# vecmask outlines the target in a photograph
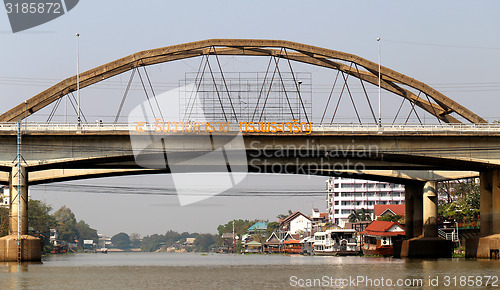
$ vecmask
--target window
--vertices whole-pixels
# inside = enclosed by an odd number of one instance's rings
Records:
[[[367,188],[375,188],[375,183],[368,183],[367,186]]]
[[[352,186],[350,184],[344,183],[345,184],[341,184],[341,188],[349,188]]]
[[[372,206],[376,203],[373,201],[367,201],[367,205],[370,206]]]
[[[363,195],[363,193],[361,192],[355,192],[354,195],[356,197],[362,197]]]
[[[337,184],[336,182],[334,185],[334,188],[338,188],[339,186],[338,182]]]
[[[343,197],[350,197],[351,195],[351,193],[347,192],[342,192],[341,195]]]
[[[375,192],[368,192],[366,193],[367,197],[374,197],[375,196]]]
[[[350,214],[351,212],[352,211],[348,209],[344,209],[340,212],[342,212],[342,214]]]
[[[342,201],[341,205],[348,206],[346,205],[351,205],[351,202],[349,201]]]
[[[335,205],[339,205],[339,201],[335,201]]]
[[[337,209],[335,209],[335,214],[339,214],[339,210]]]

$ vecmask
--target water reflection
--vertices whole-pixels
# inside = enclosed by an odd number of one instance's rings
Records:
[[[27,274],[29,270],[30,265],[41,265],[41,262],[34,263],[30,262],[16,263],[18,262],[4,262],[0,264],[0,278],[2,281],[1,288],[16,289],[29,289]]]
[[[137,288],[150,289],[173,288],[248,288],[289,288],[292,275],[298,279],[361,279],[377,281],[382,278],[387,279],[418,280],[425,281],[418,288],[430,289],[429,280],[438,276],[441,284],[445,276],[476,275],[500,275],[500,261],[453,259],[419,260],[367,257],[336,257],[261,255],[234,255],[212,254],[204,255],[188,253],[111,253],[107,255],[99,254],[84,254],[56,255],[45,257],[42,264],[27,264],[7,263],[0,264],[0,289],[31,289],[35,288],[46,289],[124,289]]]

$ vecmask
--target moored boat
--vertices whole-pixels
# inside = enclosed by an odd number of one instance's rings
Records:
[[[356,235],[356,231],[353,229],[333,229],[322,232],[318,232],[314,234],[314,251],[313,249],[315,255],[356,255],[360,253],[360,250],[357,242]]]
[[[393,256],[393,244],[396,240],[404,238],[405,233],[404,228],[400,224],[396,222],[382,221],[373,221],[361,234],[363,238],[362,250],[364,255],[368,255]]]

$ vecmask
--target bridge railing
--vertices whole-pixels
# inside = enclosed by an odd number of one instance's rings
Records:
[[[372,124],[312,124],[312,132],[317,133],[362,134],[396,134],[400,133],[411,134],[466,134],[485,133],[500,134],[500,124],[437,124],[427,125],[405,124],[383,124],[379,126]],[[21,131],[28,133],[50,133],[93,132],[120,132],[137,131],[137,123],[83,123],[80,125],[73,123],[69,124],[59,123],[46,123],[22,122]],[[0,123],[0,133],[13,133],[17,132],[17,123]],[[141,129],[145,132],[155,132],[155,124],[150,123],[141,125]],[[237,133],[240,129],[240,124],[233,123],[229,125],[229,131]],[[264,133],[266,132],[254,131],[255,134]]]

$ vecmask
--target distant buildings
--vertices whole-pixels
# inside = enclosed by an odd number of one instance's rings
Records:
[[[4,186],[0,187],[0,206],[3,207],[9,207],[10,202],[9,187],[7,186]]]
[[[337,177],[332,177],[326,181],[327,197],[327,204],[328,214],[331,221],[341,227],[344,227],[350,214],[354,211],[360,210],[364,208],[370,214],[372,219],[374,218],[373,213],[375,204],[392,205],[404,204],[404,186],[399,184],[363,180]]]
[[[291,234],[305,234],[310,235],[312,228],[312,222],[310,218],[298,211],[297,211],[286,218],[280,222],[280,230],[283,232],[288,232]]]
[[[267,229],[268,222],[257,222],[251,226],[248,230],[248,232],[250,235],[257,234],[264,234]]]
[[[10,199],[9,186],[0,186],[0,207],[5,207],[9,208],[10,204]],[[31,191],[28,187],[28,199],[31,199]]]

